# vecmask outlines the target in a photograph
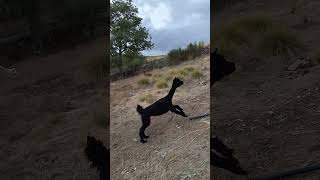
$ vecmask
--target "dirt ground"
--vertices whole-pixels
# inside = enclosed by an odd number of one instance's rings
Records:
[[[107,145],[108,139],[106,127],[99,126],[95,121],[99,113],[106,112],[106,83],[102,82],[98,82],[86,71],[86,64],[94,58],[101,57],[105,57],[105,38],[100,39],[81,45],[69,50],[64,50],[58,53],[50,55],[46,57],[34,57],[22,62],[16,64],[18,75],[16,78],[8,79],[1,79],[0,98],[0,173],[0,179],[18,179],[16,180],[37,179],[41,180],[48,179],[98,179],[98,172],[94,169],[89,167],[89,162],[85,157],[83,152],[86,144],[86,137],[88,134],[93,135],[100,139]]]
[[[146,93],[155,94],[157,100],[167,94],[171,86],[170,81],[170,87],[160,90],[151,85],[144,88],[138,86],[137,81],[144,76],[144,74],[122,80],[116,81],[111,83],[110,120],[111,134],[111,179],[115,180],[132,179],[148,179],[152,180],[161,179],[209,179],[210,175],[209,141],[210,131],[209,117],[193,120],[169,112],[161,116],[151,117],[151,124],[145,133],[150,136],[147,143],[143,144],[139,142],[138,132],[141,125],[141,120],[139,115],[136,111],[137,104],[147,107],[147,103],[139,101],[139,97]],[[178,65],[164,68],[152,71],[151,73],[166,73],[171,69],[179,68],[188,65],[192,66],[202,71],[205,76],[199,80],[195,79],[184,80],[184,85],[178,88],[173,99],[173,104],[177,104],[183,108],[185,113],[190,117],[200,115],[209,112],[210,99],[209,98],[209,56],[207,56]]]
[[[293,74],[286,69],[299,58],[295,57],[288,59],[277,57],[256,58],[247,51],[243,51],[247,54],[246,58],[242,57],[234,60],[237,66],[237,71],[222,81],[215,84],[215,87],[211,89],[211,128],[212,134],[218,135],[227,145],[233,148],[243,167],[249,171],[249,177],[256,177],[315,164],[320,162],[320,89],[320,65],[315,63],[313,67],[307,68],[304,74]],[[256,0],[246,4],[241,3],[218,14],[213,19],[217,26],[243,16],[265,15],[276,21],[288,24],[291,29],[302,36],[303,44],[306,49],[302,56],[310,57],[319,50],[320,33],[320,2],[313,0],[305,0],[300,2],[296,15],[289,14],[292,1],[270,1]],[[211,178],[217,180],[246,179],[247,177],[235,176],[224,170],[211,167]],[[320,170],[284,179],[300,179],[317,180],[320,176]],[[303,24],[303,15],[311,18],[311,23]]]

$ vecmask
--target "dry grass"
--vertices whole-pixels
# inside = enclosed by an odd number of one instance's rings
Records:
[[[140,97],[139,98],[140,101],[142,102],[146,102],[150,104],[150,103],[154,102],[155,98],[152,94],[146,94]]]
[[[279,56],[277,55],[284,56],[288,56],[290,52],[297,53],[301,48],[302,50],[302,43],[295,34],[285,29],[272,29],[264,33],[264,34],[259,41],[258,46],[261,51],[269,54]]]
[[[160,89],[163,89],[168,87],[168,86],[167,82],[163,79],[159,79],[156,83],[156,87]]]
[[[146,77],[145,77],[141,79],[137,82],[138,84],[138,85],[142,86],[151,84],[150,83],[150,79]]]
[[[193,66],[184,66],[184,67],[172,69],[165,73],[154,73],[151,78],[145,77],[141,79],[137,82],[140,86],[152,84],[153,86],[154,84],[156,88],[161,89],[168,88],[171,82],[175,77],[180,79],[183,80],[195,78],[198,79],[204,76],[203,75],[203,74]]]
[[[201,73],[202,72],[195,70],[197,71],[193,71],[191,74],[192,77],[196,79],[199,79],[205,76]]]
[[[261,16],[262,17],[250,17],[242,18],[227,25],[217,30],[217,34],[214,39],[214,46],[219,48],[220,52],[224,54],[228,57],[235,57],[239,55],[240,49],[246,48],[258,52],[262,55],[276,55],[287,56],[289,52],[296,53],[302,48],[302,43],[297,35],[290,31],[282,25],[273,22],[270,18]]]

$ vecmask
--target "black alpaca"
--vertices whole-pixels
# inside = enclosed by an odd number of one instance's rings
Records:
[[[144,109],[141,105],[137,105],[137,111],[140,115],[142,120],[142,125],[139,132],[140,140],[141,143],[144,143],[148,141],[144,140],[150,137],[144,134],[146,129],[150,124],[150,117],[153,116],[157,116],[161,115],[170,111],[177,114],[182,116],[187,117],[183,110],[180,106],[172,104],[172,99],[174,95],[175,91],[179,86],[183,85],[183,81],[177,78],[174,78],[173,81],[172,86],[168,94],[164,97],[155,102]]]
[[[221,140],[220,140],[216,137],[212,138],[210,138],[210,148],[211,152],[210,155],[210,159],[211,165],[228,170],[236,174],[241,175],[247,175],[248,173],[240,167],[240,163],[239,162],[233,155],[233,150],[229,148],[224,144],[223,144]]]
[[[91,161],[91,167],[96,167],[100,172],[100,180],[109,180],[110,178],[110,158],[109,153],[110,155],[110,150],[105,147],[101,141],[96,139],[95,137],[87,136],[87,145],[85,149],[85,153],[89,161]]]
[[[233,73],[236,69],[235,63],[233,62],[226,61],[226,59],[222,55],[217,53],[217,47],[214,52],[210,55],[212,60],[210,76],[211,86],[215,83],[214,82],[221,80],[224,77]]]
[[[241,175],[247,175],[248,173],[241,168],[240,165],[239,161],[233,156],[233,150],[229,148],[220,140],[216,137],[212,138],[210,138],[210,149],[211,151],[210,156],[211,160],[210,161],[211,165],[228,170],[236,174]],[[210,79],[211,83],[211,87],[215,82],[220,80],[226,76],[229,75],[235,71],[236,69],[235,63],[233,62],[226,61],[226,60],[223,55],[217,53],[217,47],[213,53],[211,53],[211,59],[213,60],[211,66]]]

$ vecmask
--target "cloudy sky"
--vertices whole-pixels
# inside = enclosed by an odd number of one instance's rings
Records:
[[[137,0],[133,0],[134,4],[139,8],[139,16],[143,18],[143,26],[147,27],[152,38],[152,42],[155,44],[153,50],[142,52],[146,55],[156,55],[165,54],[171,49],[179,47],[185,47],[189,42],[200,41],[209,42],[210,36],[210,0]]]

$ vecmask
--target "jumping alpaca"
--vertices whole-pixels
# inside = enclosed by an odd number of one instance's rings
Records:
[[[97,167],[97,168],[100,172],[100,180],[105,180],[110,179],[110,158],[109,153],[110,155],[110,149],[107,149],[99,139],[98,141],[95,137],[87,136],[87,145],[85,149],[85,153],[89,161],[91,161],[91,167]]]
[[[175,91],[179,86],[183,85],[183,81],[177,78],[174,78],[171,89],[170,90],[168,94],[164,97],[155,102],[144,109],[141,105],[137,105],[136,111],[140,114],[142,121],[142,125],[139,132],[140,140],[141,143],[144,143],[148,141],[144,140],[150,137],[144,134],[146,129],[150,124],[151,119],[149,118],[152,116],[158,116],[166,113],[170,110],[171,112],[175,113],[184,117],[188,117],[183,111],[183,110],[180,106],[172,104],[172,99],[174,95]]]

